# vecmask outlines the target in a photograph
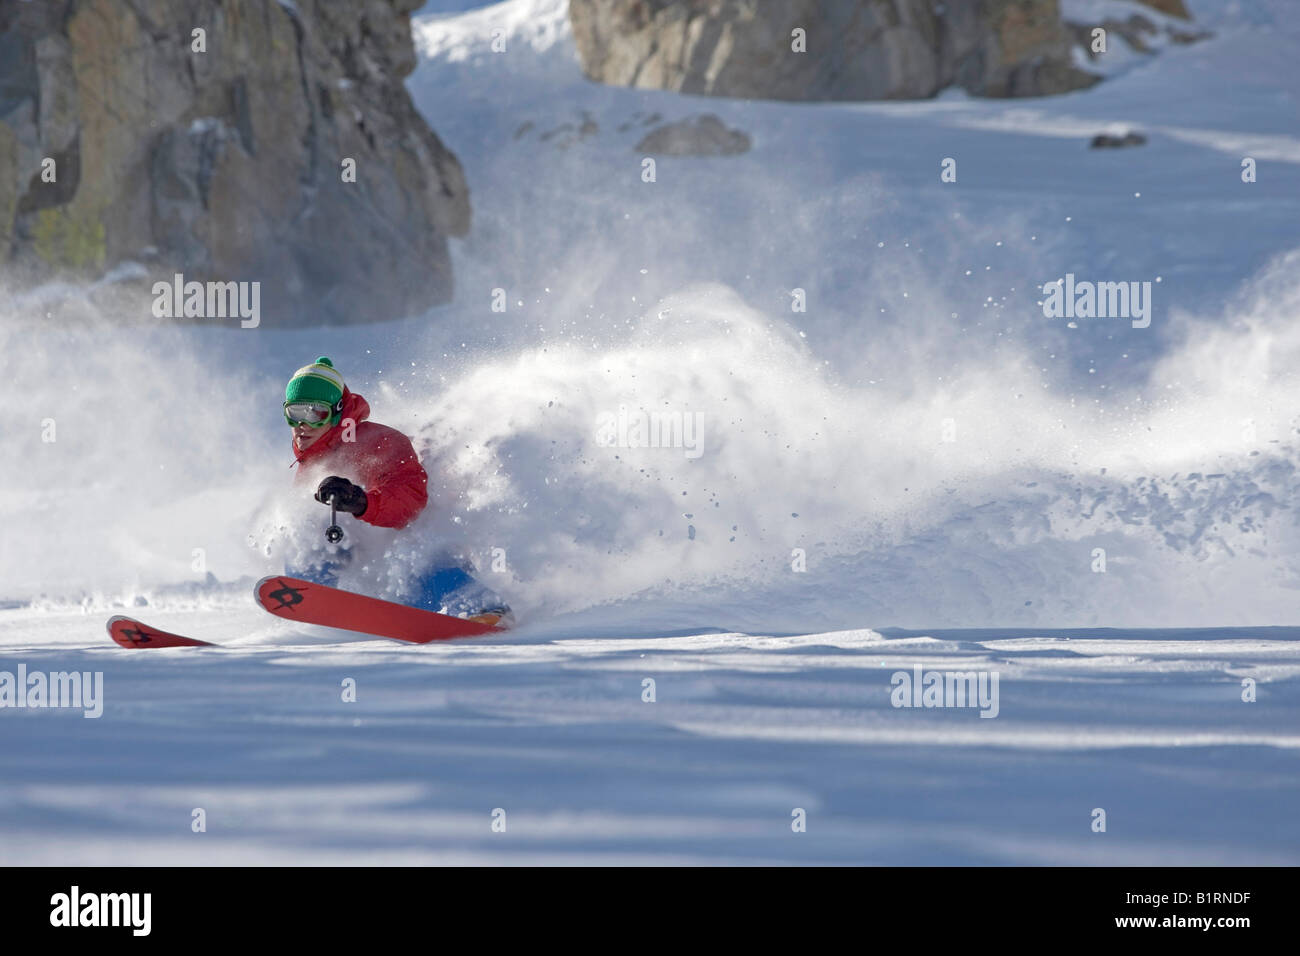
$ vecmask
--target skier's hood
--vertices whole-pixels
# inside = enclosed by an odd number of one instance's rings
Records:
[[[311,460],[336,446],[341,439],[343,430],[342,422],[350,419],[357,424],[368,419],[370,412],[370,406],[364,397],[351,391],[345,386],[343,396],[343,405],[340,418],[340,424],[334,426],[305,451],[300,451],[291,437],[291,444],[296,460],[300,463]]]

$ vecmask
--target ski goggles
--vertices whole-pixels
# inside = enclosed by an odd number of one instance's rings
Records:
[[[285,419],[290,426],[319,426],[331,423],[338,410],[336,406],[322,401],[301,401],[285,403],[283,407]]]

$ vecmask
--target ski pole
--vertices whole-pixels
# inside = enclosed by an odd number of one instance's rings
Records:
[[[329,502],[331,509],[331,525],[326,529],[325,536],[329,543],[335,544],[341,541],[344,537],[344,533],[337,523],[336,512],[336,495],[330,494]]]

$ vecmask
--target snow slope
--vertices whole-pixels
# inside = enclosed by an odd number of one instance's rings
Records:
[[[594,86],[581,77],[560,0],[518,0],[466,12],[426,11],[414,23],[423,63],[408,82],[419,106],[466,167],[476,221],[454,248],[456,301],[423,317],[334,331],[125,328],[111,316],[53,329],[38,321],[39,296],[0,297],[0,368],[8,408],[0,452],[21,465],[0,505],[0,668],[103,670],[106,715],[0,709],[0,862],[468,862],[1295,863],[1300,634],[1291,627],[1300,583],[1295,513],[1300,285],[1300,149],[1296,27],[1283,0],[1192,4],[1213,39],[1129,64],[1092,90],[1049,100],[847,104],[745,103]],[[328,353],[382,421],[413,433],[431,471],[434,501],[418,539],[465,542],[525,622],[501,640],[415,648],[296,628],[251,609],[246,594],[288,536],[316,541],[325,522],[288,496],[289,452],[275,397],[289,371]],[[1151,280],[1153,323],[1044,318],[1042,286],[1068,273],[1097,280]],[[1000,673],[1000,714],[891,707],[890,675],[914,667]],[[658,157],[656,182],[644,183],[638,140],[657,123],[709,111],[752,136],[750,153],[719,159]],[[697,416],[699,449],[610,446],[597,435],[601,417],[644,409]],[[218,650],[129,653],[107,645],[102,621],[125,608],[158,626],[229,645]],[[1093,133],[1133,127],[1149,138],[1137,149],[1089,151]],[[1242,156],[1258,159],[1258,183],[1240,182]],[[208,832],[190,832],[193,808],[208,810]],[[958,182],[939,182],[945,157],[957,159]],[[1107,832],[1090,831],[1093,808],[1108,811]],[[807,833],[791,832],[793,809],[808,811]],[[790,311],[793,288],[806,290],[808,311]],[[340,700],[344,678],[357,680],[357,702]],[[492,809],[506,810],[506,832],[490,830]]]
[[[1294,865],[1300,857],[1293,808],[1299,795],[1298,631],[1116,633],[1010,638],[964,632],[884,636],[865,629],[795,637],[714,633],[628,637],[626,626],[542,629],[507,639],[408,648],[384,642],[326,643],[234,606],[223,614],[155,613],[151,620],[235,645],[223,650],[132,652],[86,646],[97,622],[74,612],[0,612],[4,669],[16,657],[32,667],[104,670],[107,704],[99,721],[63,712],[7,712],[0,808],[0,863],[182,864],[737,863]],[[989,720],[968,709],[905,710],[890,706],[890,674],[915,668],[996,670],[1001,676],[1000,713]],[[1239,701],[1242,677],[1259,681],[1258,703]],[[1107,812],[1106,833],[1090,831],[1095,807]],[[356,680],[357,702],[341,702],[341,683]],[[806,811],[806,833],[790,829],[795,809]],[[206,813],[206,833],[191,832],[192,813]],[[642,701],[646,678],[655,679],[655,703]],[[505,832],[491,829],[496,810],[505,810]]]

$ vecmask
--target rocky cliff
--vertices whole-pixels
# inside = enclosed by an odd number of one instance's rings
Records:
[[[953,84],[975,95],[1001,97],[1053,94],[1088,86],[1098,79],[1072,66],[1069,34],[1063,25],[1057,0],[731,0],[570,0],[570,18],[583,69],[590,78],[606,83],[723,96],[788,100],[872,100],[928,97]],[[799,51],[796,30],[803,30],[804,51]]]
[[[421,0],[0,0],[0,263],[30,281],[68,272],[91,276],[127,262],[137,264],[117,271],[149,282],[183,272],[186,281],[260,281],[262,310],[269,323],[335,323],[387,318],[422,310],[449,298],[453,286],[446,237],[467,232],[470,215],[467,187],[459,163],[417,113],[401,81],[416,66],[408,16]]]

